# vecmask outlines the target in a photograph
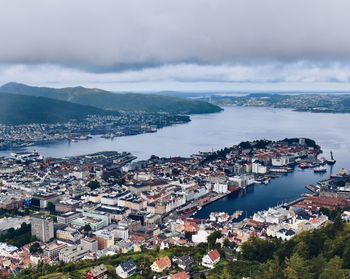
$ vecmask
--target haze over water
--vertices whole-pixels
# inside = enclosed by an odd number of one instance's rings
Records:
[[[305,112],[296,112],[285,109],[257,108],[249,107],[226,107],[222,113],[191,116],[192,121],[186,124],[163,128],[156,133],[117,138],[112,140],[96,137],[90,140],[73,143],[64,142],[43,146],[30,147],[29,150],[36,149],[45,156],[60,157],[84,154],[107,150],[128,151],[142,159],[148,159],[151,155],[164,156],[188,156],[199,151],[208,151],[234,145],[246,140],[265,139],[279,140],[288,137],[306,137],[316,140],[325,153],[321,156],[329,157],[329,153],[332,149],[337,162],[332,171],[336,172],[343,167],[350,169],[350,114],[320,114]],[[225,198],[215,202],[205,207],[198,213],[197,217],[207,217],[211,211],[226,211],[231,213],[237,210],[244,210],[248,216],[258,210],[266,209],[280,202],[289,201],[298,197],[301,193],[306,192],[305,185],[329,176],[330,170],[324,175],[314,174],[312,170],[301,170],[297,167],[295,172],[287,176],[276,179],[266,186],[261,184],[249,188],[246,193],[235,193]],[[1,152],[0,156],[9,154],[9,152]]]

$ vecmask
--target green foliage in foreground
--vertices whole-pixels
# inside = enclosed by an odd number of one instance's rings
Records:
[[[240,278],[249,277],[253,279],[307,279],[350,278],[350,225],[341,223],[338,217],[335,223],[320,230],[303,233],[286,242],[282,242],[278,240],[263,240],[255,238],[243,244],[242,253],[238,255],[238,261],[229,261],[224,258],[224,252],[220,249],[222,259],[215,269],[200,273],[205,269],[200,264],[202,256],[206,253],[207,245],[202,243],[196,247],[173,247],[164,251],[151,250],[140,253],[135,253],[105,257],[95,261],[84,261],[53,266],[41,264],[33,270],[24,270],[17,278],[82,278],[89,268],[103,262],[110,271],[110,278],[117,278],[114,269],[121,262],[131,258],[136,262],[139,269],[143,271],[142,276],[138,275],[133,278],[151,278],[155,275],[150,271],[150,265],[156,258],[166,255],[171,256],[192,255],[196,263],[193,276],[197,278],[219,279]],[[170,273],[177,272],[173,268]],[[161,275],[168,275],[169,271]]]

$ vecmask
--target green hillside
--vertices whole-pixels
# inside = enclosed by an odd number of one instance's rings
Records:
[[[49,123],[66,122],[72,119],[82,119],[89,115],[96,115],[119,114],[116,112],[105,111],[98,108],[76,104],[64,101],[57,100],[41,97],[27,96],[12,94],[0,94],[0,124],[10,124],[14,125],[17,124],[40,123]]]
[[[143,270],[143,275],[137,275],[131,278],[153,278],[155,274],[150,270],[150,266],[155,259],[166,255],[170,257],[186,255],[191,255],[195,261],[192,274],[193,278],[222,279],[239,279],[243,278],[260,279],[311,279],[350,278],[350,225],[342,223],[338,217],[333,224],[319,230],[304,232],[290,240],[285,242],[276,239],[272,240],[265,240],[254,238],[243,244],[241,252],[234,255],[235,260],[230,260],[220,244],[216,244],[217,248],[221,254],[221,260],[213,270],[207,270],[200,264],[202,256],[207,253],[208,245],[204,243],[194,247],[184,247],[174,246],[162,251],[152,250],[146,250],[141,253],[132,253],[103,257],[95,261],[88,260],[65,264],[52,265],[44,264],[39,267],[22,271],[16,278],[43,278],[83,278],[87,270],[91,267],[102,263],[106,265],[110,272],[108,278],[118,278],[115,274],[115,268],[119,263],[128,259],[133,259],[136,263],[139,270]],[[164,276],[177,271],[173,269],[160,274]]]
[[[59,89],[44,87],[34,87],[22,84],[10,82],[0,87],[0,92],[33,96],[38,96],[67,101],[79,104],[94,106],[99,108],[108,110],[127,111],[161,112],[181,114],[192,114],[211,113],[218,112],[222,110],[219,106],[214,105],[204,101],[194,100],[170,96],[151,94],[121,93],[114,93],[99,89],[93,89],[81,87],[71,87]]]

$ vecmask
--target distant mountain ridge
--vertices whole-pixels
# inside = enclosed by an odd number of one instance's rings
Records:
[[[119,113],[115,111],[107,111],[95,107],[76,104],[64,101],[41,97],[1,93],[0,96],[0,123],[11,125],[37,123],[51,123],[66,122],[73,119],[81,120],[85,118],[89,115],[119,115]]]
[[[122,93],[115,93],[101,89],[80,87],[82,86],[61,88],[60,89],[44,87],[36,87],[18,83],[10,82],[0,87],[0,93],[17,94],[31,96],[42,97],[71,102],[77,104],[93,106],[105,110],[126,111],[162,112],[180,114],[192,114],[211,113],[218,112],[222,110],[219,106],[211,104],[207,102],[198,100],[193,100],[171,96],[152,94]]]

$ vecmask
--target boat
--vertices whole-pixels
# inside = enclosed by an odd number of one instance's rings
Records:
[[[323,164],[327,163],[327,159],[325,157],[321,157],[319,160],[321,164]]]
[[[101,138],[108,139],[114,139],[115,135],[113,134],[104,134],[106,135],[102,135]]]
[[[310,168],[310,164],[305,163],[301,163],[300,165],[299,163],[299,168],[303,169]]]
[[[343,178],[347,176],[348,174],[347,170],[344,168],[342,168],[339,172],[339,173],[332,175],[331,174],[331,178]]]
[[[197,211],[201,209],[201,207],[199,206],[193,206],[184,210],[180,210],[179,213],[184,216],[188,216],[186,217],[193,215],[195,215]]]
[[[316,167],[312,170],[316,173],[322,173],[327,172],[327,168],[325,166],[321,165],[321,166]]]
[[[270,181],[270,178],[265,178],[263,181],[263,182],[266,186]]]
[[[68,135],[67,140],[72,142],[76,142],[84,140],[87,140],[93,137],[89,136],[85,136],[81,135],[79,136],[69,136]]]
[[[336,160],[334,159],[332,151],[330,152],[331,156],[331,159],[327,160],[327,164],[332,165],[334,165],[336,162]]]

